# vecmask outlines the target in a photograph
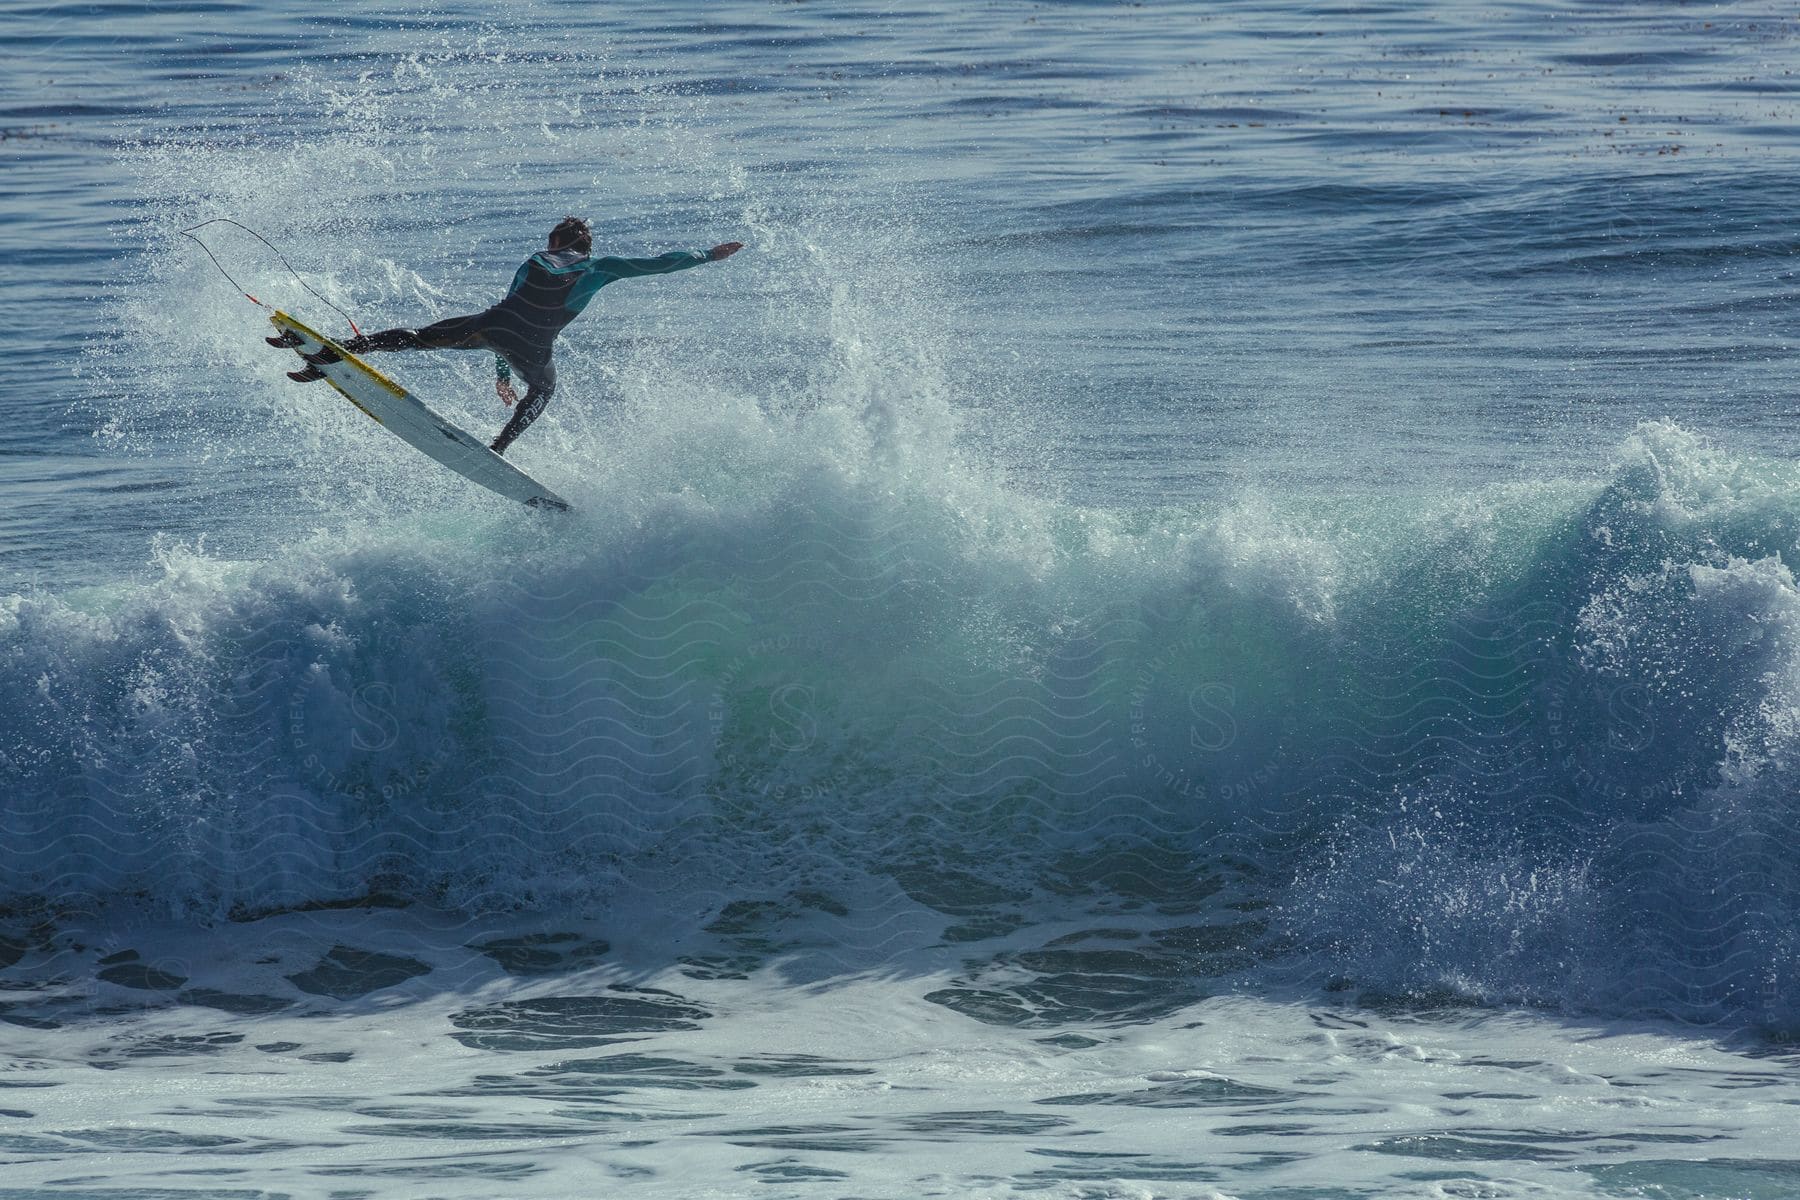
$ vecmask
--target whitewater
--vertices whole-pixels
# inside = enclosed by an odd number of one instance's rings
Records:
[[[22,56],[0,76],[0,326],[9,331],[0,489],[0,1199],[484,1196],[1655,1197],[1797,1196],[1800,1004],[1800,424],[1793,419],[1795,18],[1766,5],[1307,7],[1240,4],[941,6],[349,7],[315,17],[256,4],[3,7]],[[556,518],[497,500],[413,452],[332,393],[287,381],[257,297],[336,333],[434,320],[488,305],[566,211],[594,220],[597,252],[640,256],[743,240],[732,261],[608,287],[558,344],[559,394],[508,457],[573,503]],[[479,437],[503,423],[485,354],[390,354],[376,364]],[[177,231],[225,215],[278,246],[211,226],[205,255]]]

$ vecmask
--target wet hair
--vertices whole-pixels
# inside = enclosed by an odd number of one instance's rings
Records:
[[[549,249],[554,250],[573,248],[585,254],[591,252],[592,240],[591,229],[587,222],[581,218],[570,215],[562,219],[550,232],[548,243]]]

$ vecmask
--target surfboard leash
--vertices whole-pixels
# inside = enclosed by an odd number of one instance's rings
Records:
[[[325,305],[342,316],[354,334],[360,336],[361,332],[356,322],[345,311],[334,304],[309,285],[277,247],[259,232],[231,218],[216,217],[178,231],[178,233],[199,245],[217,270],[241,294],[260,307],[267,309],[271,307],[243,288],[223,266],[204,241],[195,235],[195,231],[217,223],[230,224],[253,236],[273,252],[283,265],[302,287]]]

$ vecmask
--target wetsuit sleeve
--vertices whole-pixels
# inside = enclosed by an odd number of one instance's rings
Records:
[[[710,260],[706,251],[674,251],[666,254],[650,258],[603,257],[590,262],[583,276],[575,285],[565,303],[570,312],[579,313],[601,287],[620,279],[662,274],[688,269]]]
[[[603,257],[594,261],[591,272],[608,276],[608,282],[618,279],[668,273],[700,265],[708,260],[708,253],[700,251],[674,251],[654,258],[641,258]]]

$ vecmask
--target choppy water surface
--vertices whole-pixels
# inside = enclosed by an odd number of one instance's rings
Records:
[[[1128,5],[355,8],[315,17],[253,5],[4,5],[13,57],[0,80],[0,327],[9,333],[0,486],[0,1196],[583,1195],[597,1185],[649,1195],[1485,1196],[1784,1197],[1800,1189],[1790,1139],[1800,978],[1794,769],[1800,658],[1792,359],[1795,17],[1764,5],[1281,8],[1249,5]],[[611,254],[749,242],[730,263],[607,289],[560,345],[561,392],[511,456],[578,506],[552,523],[443,475],[332,396],[289,383],[262,316],[177,229],[226,215],[268,235],[300,274],[230,225],[201,233],[244,290],[343,332],[314,290],[368,327],[427,321],[489,304],[553,220],[585,212]],[[381,364],[472,430],[499,426],[482,355],[391,356]]]

